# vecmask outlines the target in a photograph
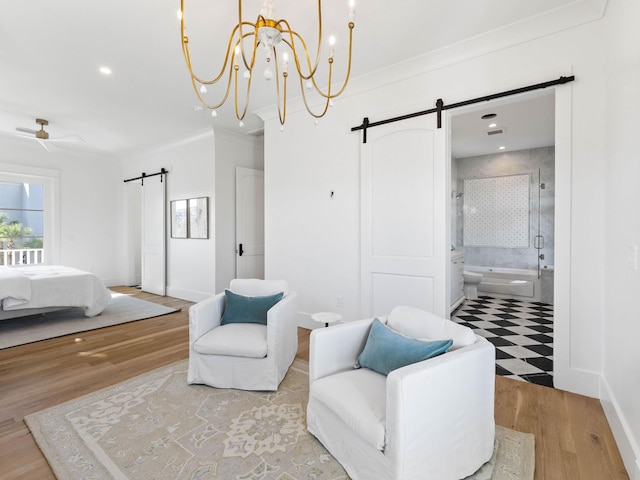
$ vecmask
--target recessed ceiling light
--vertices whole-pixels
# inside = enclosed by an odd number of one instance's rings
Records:
[[[103,66],[99,68],[100,73],[104,75],[111,75],[112,73],[112,71],[109,67]]]
[[[499,146],[499,148],[497,149],[501,150],[505,150],[506,148],[506,146]]]
[[[497,126],[497,124],[495,123],[491,123],[490,125],[489,123],[489,128],[493,128]]]
[[[494,118],[498,115],[494,113],[490,113],[488,114],[482,115],[481,118],[482,119],[484,120]]]

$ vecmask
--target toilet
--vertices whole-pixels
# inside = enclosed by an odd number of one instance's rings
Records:
[[[470,300],[474,300],[478,298],[478,293],[477,288],[481,281],[483,277],[481,273],[471,272],[472,271],[463,270],[464,284],[464,294],[465,298]]]

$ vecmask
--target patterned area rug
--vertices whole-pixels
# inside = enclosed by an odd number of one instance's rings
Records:
[[[99,315],[92,317],[85,317],[83,308],[75,308],[19,318],[0,320],[0,349],[2,349],[66,335],[163,315],[178,311],[177,309],[142,300],[123,294],[112,292],[112,299],[103,312]]]
[[[218,389],[186,383],[187,360],[158,369],[105,389],[28,416],[25,420],[58,479],[167,479],[303,480],[345,480],[349,478],[340,465],[306,429],[306,406],[308,394],[308,366],[306,362],[296,359],[277,392],[250,392],[228,389]],[[498,427],[496,446],[493,459],[473,476],[475,480],[496,479],[533,479],[533,435],[520,433]]]

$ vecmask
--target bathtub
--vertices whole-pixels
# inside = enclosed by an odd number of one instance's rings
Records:
[[[540,301],[541,297],[541,282],[538,276],[537,270],[506,268],[473,266],[465,265],[465,270],[482,274],[483,278],[481,282],[478,286],[478,291],[480,295],[492,296],[498,298],[503,298],[530,301]]]

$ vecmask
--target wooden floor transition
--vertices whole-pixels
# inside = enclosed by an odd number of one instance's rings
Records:
[[[26,415],[119,382],[188,356],[188,308],[192,303],[177,299],[156,296],[128,287],[120,287],[113,290],[157,303],[183,309],[176,313],[12,348],[0,350],[0,479],[34,479],[43,480],[55,478],[23,420]],[[535,433],[536,453],[535,479],[582,480],[629,479],[601,406],[598,400],[562,391],[497,376],[495,410],[497,424],[524,432]],[[309,330],[299,329],[299,358],[308,359],[309,347]]]

